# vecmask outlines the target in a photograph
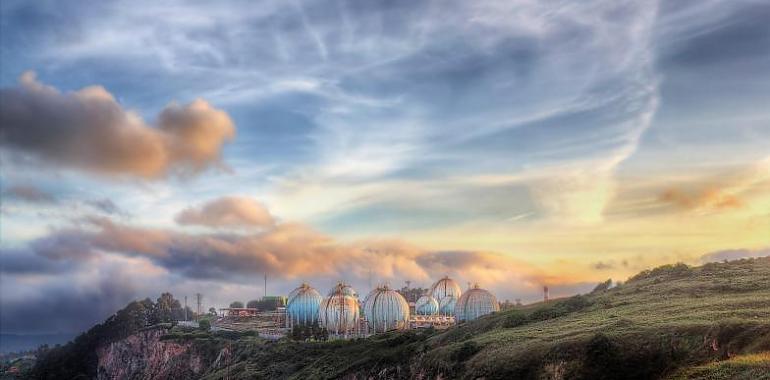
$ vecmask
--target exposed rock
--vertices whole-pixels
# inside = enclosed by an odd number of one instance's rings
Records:
[[[164,329],[154,329],[139,332],[126,338],[101,347],[97,348],[98,364],[98,380],[107,380],[138,379],[149,380],[180,379],[197,378],[206,369],[203,358],[196,351],[191,342],[165,341],[159,339],[168,331]]]

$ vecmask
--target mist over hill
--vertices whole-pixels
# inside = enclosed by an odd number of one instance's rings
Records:
[[[46,345],[53,346],[59,344],[64,344],[73,339],[76,334],[69,333],[53,334],[18,334],[4,333],[0,335],[0,354],[31,350],[35,349],[42,345]]]

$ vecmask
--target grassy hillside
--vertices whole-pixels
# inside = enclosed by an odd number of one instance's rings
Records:
[[[203,372],[204,379],[281,379],[412,379],[606,379],[759,379],[766,378],[770,348],[770,257],[691,267],[682,264],[665,266],[641,273],[616,288],[599,287],[590,294],[503,311],[443,331],[415,330],[377,335],[368,339],[323,342],[265,341],[252,335],[173,331],[160,339],[184,342],[203,355],[202,362],[213,363]],[[137,328],[146,315],[127,306],[110,322],[98,326],[69,344],[46,355],[32,372],[30,378],[91,378],[96,368],[94,345],[110,336],[123,336]]]
[[[718,361],[707,364],[684,369],[670,378],[673,380],[766,380],[770,379],[770,352],[755,354],[741,355],[722,361]]]
[[[692,268],[680,264],[662,267],[641,273],[618,287],[589,294],[497,313],[443,332],[415,331],[388,334],[350,342],[305,343],[289,342],[268,343],[254,340],[233,343],[235,361],[226,370],[234,378],[396,378],[425,377],[507,379],[641,379],[697,375],[702,368],[737,368],[731,361],[707,364],[738,355],[770,351],[770,258],[711,264]],[[220,378],[225,368],[211,370],[208,379]],[[680,372],[689,367],[693,372]]]

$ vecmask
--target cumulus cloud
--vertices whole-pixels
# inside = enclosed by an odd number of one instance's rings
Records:
[[[24,185],[14,185],[5,190],[5,195],[11,198],[32,203],[55,203],[56,199],[53,195],[34,186]]]
[[[100,86],[90,86],[71,93],[63,93],[38,81],[33,72],[26,72],[21,76],[18,86],[0,90],[0,104],[3,111],[0,118],[4,136],[4,147],[23,154],[27,154],[55,165],[61,165],[106,174],[129,175],[145,178],[157,178],[173,174],[190,175],[220,163],[220,153],[224,144],[235,136],[235,127],[227,113],[213,107],[200,98],[186,105],[170,104],[163,109],[158,118],[157,126],[150,126],[135,112],[124,109],[106,89]]]
[[[106,218],[91,218],[79,227],[58,231],[34,241],[29,245],[33,255],[63,262],[81,262],[106,253],[147,259],[169,271],[189,278],[223,280],[247,278],[257,273],[269,273],[284,279],[307,278],[330,278],[363,279],[369,276],[387,280],[407,279],[429,282],[438,276],[452,274],[490,284],[518,281],[527,283],[560,282],[556,277],[548,278],[532,266],[499,254],[474,251],[432,251],[398,240],[364,240],[348,243],[339,242],[305,225],[293,223],[279,224],[260,232],[246,235],[209,233],[193,234],[161,229],[135,227],[116,223]]]
[[[216,199],[208,202],[199,207],[186,209],[179,213],[175,218],[178,223],[184,225],[199,225],[213,227],[243,227],[247,226],[258,227],[267,227],[275,224],[275,220],[264,205],[250,198],[244,197],[229,196]]]

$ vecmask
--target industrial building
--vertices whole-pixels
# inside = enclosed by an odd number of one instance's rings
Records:
[[[475,285],[463,292],[457,282],[445,275],[425,291],[410,288],[413,299],[418,297],[414,290],[425,293],[414,302],[408,302],[403,293],[405,288],[400,292],[386,285],[376,286],[362,301],[353,286],[344,282],[337,282],[324,296],[309,284],[303,283],[286,296],[286,307],[266,312],[250,309],[222,309],[227,313],[214,324],[219,328],[228,329],[234,326],[243,329],[251,326],[263,336],[273,338],[283,336],[296,327],[308,327],[315,326],[325,328],[331,338],[341,338],[360,337],[389,331],[416,328],[446,328],[457,323],[469,321],[500,310],[499,302],[492,293]]]

